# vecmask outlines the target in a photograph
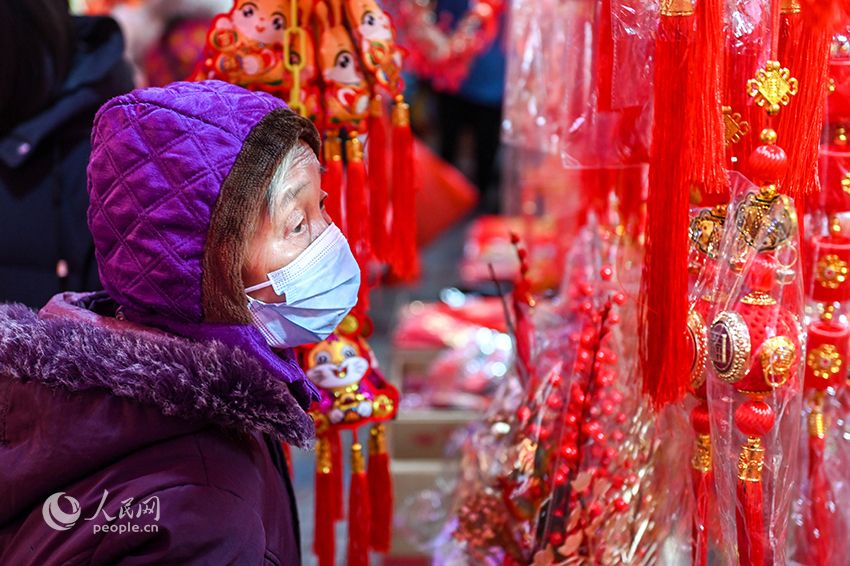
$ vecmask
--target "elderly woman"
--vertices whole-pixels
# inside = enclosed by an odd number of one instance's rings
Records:
[[[297,513],[279,441],[305,447],[314,433],[306,408],[316,394],[291,355],[290,347],[325,338],[355,303],[360,274],[345,239],[324,212],[318,159],[319,140],[316,128],[273,97],[212,81],[140,90],[108,102],[96,115],[89,168],[89,218],[104,293],[58,295],[37,313],[17,305],[0,307],[0,564],[299,564]]]

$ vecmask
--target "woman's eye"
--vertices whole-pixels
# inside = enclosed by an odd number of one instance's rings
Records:
[[[305,228],[305,221],[303,220],[293,229],[292,233],[295,234],[300,234]]]
[[[242,12],[244,17],[248,18],[253,16],[254,14],[254,8],[250,6],[247,6],[243,8]]]
[[[275,29],[275,30],[279,30],[283,29],[284,25],[284,19],[279,16],[277,16],[272,19],[272,24]]]
[[[323,197],[322,197],[320,201],[320,208],[321,210],[325,210],[326,209],[326,205],[327,195]]]

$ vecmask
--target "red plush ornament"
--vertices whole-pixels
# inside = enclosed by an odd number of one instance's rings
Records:
[[[348,507],[349,525],[348,564],[368,564],[368,551],[370,547],[380,551],[388,550],[392,520],[392,491],[382,423],[395,418],[399,398],[397,390],[381,376],[374,356],[366,341],[371,324],[365,317],[350,313],[332,335],[322,342],[299,349],[299,358],[307,376],[320,389],[321,399],[310,408],[321,445],[328,444],[327,458],[323,450],[319,455],[322,466],[317,466],[317,485],[329,490],[329,494],[317,494],[317,521],[325,530],[334,523],[326,517],[338,518],[341,508],[341,464],[334,463],[333,444],[340,431],[351,430],[353,441],[351,456],[351,478]],[[362,445],[357,438],[357,428],[373,423],[368,475]],[[334,534],[317,530],[317,541]],[[316,554],[321,558],[327,551],[322,549]]]

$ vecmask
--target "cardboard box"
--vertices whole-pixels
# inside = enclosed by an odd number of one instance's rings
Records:
[[[438,460],[445,459],[450,440],[455,433],[466,426],[469,422],[478,417],[476,413],[467,411],[428,409],[404,409],[399,412],[398,418],[388,427],[389,452],[394,460],[417,459],[433,459]]]

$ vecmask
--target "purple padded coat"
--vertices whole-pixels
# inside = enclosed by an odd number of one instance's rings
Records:
[[[242,288],[241,265],[273,171],[289,149],[301,141],[319,151],[316,128],[273,97],[214,81],[138,90],[108,102],[95,116],[89,172],[89,219],[104,293],[57,295],[38,314],[20,305],[0,306],[0,564],[299,564],[300,556],[295,503],[279,441],[307,447],[313,435],[312,423],[304,409],[315,394],[289,351],[272,353],[252,323]]]

